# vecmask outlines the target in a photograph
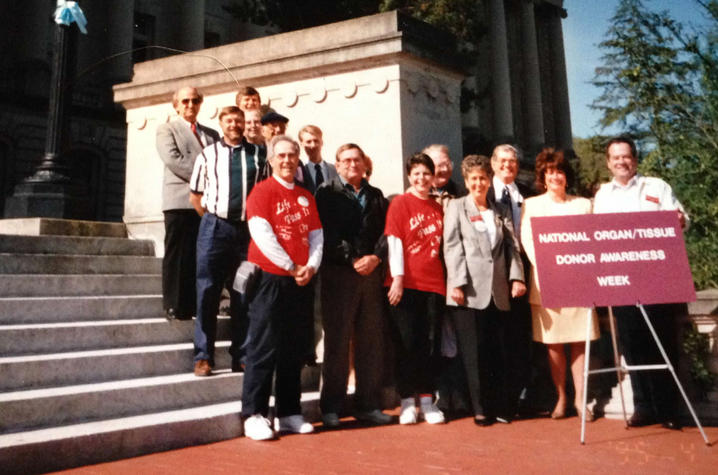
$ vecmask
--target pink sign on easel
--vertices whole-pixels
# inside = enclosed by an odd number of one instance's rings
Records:
[[[531,218],[536,259],[536,270],[540,283],[542,303],[545,307],[582,307],[668,303],[687,302],[697,300],[678,217],[675,211],[645,212],[542,217]]]

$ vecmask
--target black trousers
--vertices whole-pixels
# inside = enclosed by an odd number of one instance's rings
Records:
[[[483,415],[487,417],[499,416],[510,419],[515,415],[511,411],[513,406],[509,401],[511,375],[509,354],[512,349],[507,344],[507,333],[512,326],[506,324],[511,313],[498,310],[492,301],[486,309],[480,310],[463,307],[452,307],[451,312],[456,330],[460,354],[463,361],[470,398],[474,415]]]
[[[312,306],[312,296],[307,286],[301,287],[297,285],[293,277],[275,275],[262,271],[254,295],[250,296],[248,313],[249,319],[249,326],[246,344],[246,363],[244,376],[241,415],[245,418],[259,413],[267,417],[272,386],[272,376],[276,374],[276,416],[280,417],[301,414],[300,398],[301,394],[301,372],[306,346],[306,342],[299,336],[303,322],[311,318]]]
[[[390,309],[391,318],[395,343],[396,362],[396,378],[397,390],[401,398],[408,398],[418,394],[433,394],[437,386],[438,370],[440,363],[440,319],[443,312],[445,298],[438,294],[410,289],[404,289],[402,298],[398,304]]]
[[[669,419],[675,417],[676,403],[678,392],[675,382],[668,370],[644,370],[630,372],[630,376],[635,412],[661,420]],[[621,351],[628,365],[662,364],[664,361],[638,307],[632,306],[613,307],[618,332]],[[672,364],[676,367],[677,345],[676,330],[676,317],[677,305],[646,305],[645,309],[654,328]]]
[[[174,309],[179,318],[190,318],[195,315],[196,299],[195,283],[196,267],[196,243],[200,220],[195,210],[191,209],[164,210],[165,234],[164,242],[165,250],[162,266],[163,309]]]
[[[323,413],[340,413],[346,395],[349,370],[349,360],[350,342],[353,337],[354,361],[356,377],[355,408],[360,411],[368,411],[381,408],[385,339],[385,299],[382,284],[382,273],[380,268],[375,269],[373,273],[367,276],[361,276],[352,267],[326,264],[321,269],[322,316],[324,332],[324,361],[322,369],[323,382],[321,396],[321,409]]]
[[[525,389],[527,399],[534,388],[537,369],[532,367],[532,331],[531,312],[527,294],[518,298],[511,298],[511,309],[504,321],[504,337],[507,350],[506,361],[508,369],[506,415],[512,418],[518,411],[520,398]],[[522,403],[530,406],[534,403],[525,399]]]

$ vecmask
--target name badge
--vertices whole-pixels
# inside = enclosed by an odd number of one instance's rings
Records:
[[[470,221],[473,223],[479,221],[483,221],[483,218],[481,214],[477,214],[479,215],[470,216]]]

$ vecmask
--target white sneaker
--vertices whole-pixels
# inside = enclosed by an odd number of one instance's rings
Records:
[[[244,422],[244,435],[251,439],[260,441],[263,440],[269,440],[274,438],[274,433],[271,427],[270,421],[262,416],[261,414],[255,414],[248,418]]]
[[[423,415],[424,420],[429,424],[440,424],[445,422],[445,417],[442,411],[433,403],[432,398],[428,397],[422,397],[420,401],[420,405],[421,411]]]
[[[417,423],[417,412],[414,398],[405,398],[401,400],[401,411],[399,419],[400,424],[404,425]]]
[[[313,425],[305,421],[305,420],[301,414],[297,414],[289,416],[277,418],[275,420],[275,430],[278,432],[289,432],[301,434],[313,433],[314,429]]]

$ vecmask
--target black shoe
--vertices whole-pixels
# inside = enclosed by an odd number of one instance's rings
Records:
[[[681,430],[682,428],[682,424],[676,419],[670,418],[672,419],[666,419],[666,420],[662,422],[662,427],[663,427],[670,430]]]
[[[165,314],[166,319],[169,321],[176,320],[177,318],[177,311],[173,308],[168,308],[170,309],[166,309]]]
[[[231,371],[234,373],[243,373],[245,369],[245,365],[238,359],[232,359],[231,366]]]
[[[652,417],[648,415],[637,412],[635,412],[628,421],[628,427],[642,427],[654,424],[656,423],[656,420]]]
[[[478,426],[483,427],[487,427],[493,425],[495,422],[495,418],[491,417],[478,416],[474,416],[474,423]]]

